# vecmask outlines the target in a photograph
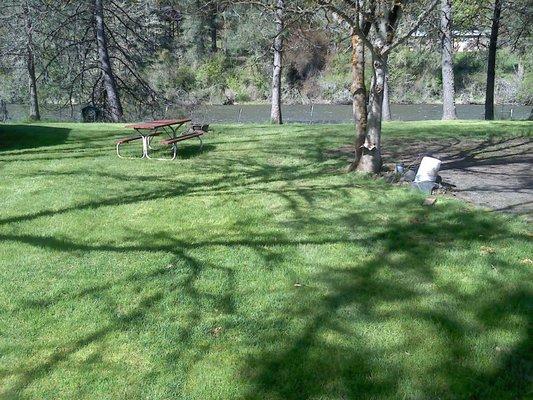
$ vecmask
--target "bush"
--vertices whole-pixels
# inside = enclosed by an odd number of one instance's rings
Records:
[[[222,89],[226,88],[227,84],[226,80],[228,75],[228,71],[231,70],[232,65],[229,58],[222,54],[218,54],[207,59],[198,67],[197,74],[198,79],[204,86],[215,86]]]
[[[393,53],[389,56],[389,79],[390,97],[392,102],[403,103],[434,102],[439,98],[442,84],[439,55],[434,53],[423,50],[412,50],[407,48],[403,48]]]
[[[196,88],[197,82],[196,76],[192,68],[188,66],[181,66],[176,70],[174,78],[174,83],[175,87],[179,88],[187,92],[193,91]]]
[[[235,57],[222,52],[199,60],[197,69],[189,66],[194,65],[166,50],[159,54],[157,60],[146,73],[154,87],[171,99],[182,99],[184,93],[197,100],[221,103],[228,101],[227,93],[231,93],[231,100],[242,102],[267,100],[270,96],[271,74],[271,55],[248,55],[244,57]],[[331,51],[322,62],[305,58],[296,63],[294,48],[292,56],[284,60],[285,64],[283,80],[284,101],[298,103],[303,101],[345,103],[350,101],[351,72],[350,51]],[[432,103],[441,101],[442,82],[440,53],[436,49],[426,50],[405,47],[393,52],[389,57],[389,84],[391,101],[398,103]],[[533,103],[533,56],[512,53],[506,49],[500,49],[497,58],[496,98],[498,102],[518,102],[528,104]],[[485,95],[487,52],[482,51],[457,53],[454,59],[456,86],[456,98],[459,103],[482,102]],[[370,56],[367,56],[366,83],[369,88],[371,81]],[[302,45],[310,55],[314,53]],[[322,46],[319,54],[324,55]]]

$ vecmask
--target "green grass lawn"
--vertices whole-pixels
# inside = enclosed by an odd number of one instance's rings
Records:
[[[454,200],[440,199],[433,208],[422,207],[420,195],[376,180],[342,172],[347,160],[324,157],[324,152],[352,142],[350,125],[218,126],[206,138],[202,153],[194,141],[180,150],[181,158],[174,162],[117,159],[112,143],[127,132],[119,125],[45,124],[41,125],[0,125],[0,399],[515,399],[529,396],[532,388],[532,246],[530,225],[521,218],[485,211]],[[442,137],[472,138],[532,134],[533,123],[431,122],[386,124],[385,137],[427,140]]]

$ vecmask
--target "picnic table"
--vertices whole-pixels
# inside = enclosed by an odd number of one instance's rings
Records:
[[[186,140],[194,138],[198,138],[202,147],[203,143],[201,137],[205,132],[200,129],[188,129],[179,135],[177,134],[180,128],[187,123],[192,121],[189,117],[182,119],[178,119],[158,120],[129,125],[125,126],[135,130],[137,135],[120,139],[117,142],[116,148],[117,154],[120,158],[141,158],[154,159],[150,155],[150,150],[155,150],[151,145],[152,139],[157,136],[163,135],[167,135],[168,139],[161,141],[161,145],[170,146],[172,153],[170,160],[174,160],[177,156],[177,143]],[[125,157],[120,154],[120,147],[125,144],[138,140],[142,141],[142,155],[139,157]],[[159,160],[169,160],[169,158],[155,158]]]

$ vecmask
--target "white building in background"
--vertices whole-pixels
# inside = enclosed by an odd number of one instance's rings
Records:
[[[471,30],[473,31],[453,31],[454,49],[456,53],[476,51],[484,49],[488,46],[489,42],[490,31]],[[416,41],[422,42],[428,39],[428,32],[418,31],[413,34],[412,38]],[[435,40],[435,38],[430,37],[429,40]]]
[[[490,33],[489,31],[484,31],[474,30],[463,32],[457,31],[453,31],[454,45],[455,52],[459,52],[476,51],[482,48],[486,48],[488,46]]]

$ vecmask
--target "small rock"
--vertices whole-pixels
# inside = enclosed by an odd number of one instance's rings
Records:
[[[382,166],[382,171],[385,172],[394,172],[395,170],[395,166],[397,166],[393,163],[384,163]]]
[[[216,327],[211,330],[211,334],[215,337],[218,337],[222,331],[223,328],[219,326],[220,327]]]
[[[86,123],[93,122],[100,122],[104,120],[104,115],[103,111],[99,108],[95,106],[90,105],[81,109],[82,119],[82,121]]]
[[[425,199],[423,203],[423,206],[433,206],[437,201],[437,197],[435,196],[430,196]]]
[[[393,172],[388,172],[383,175],[386,182],[391,184],[399,182],[400,178],[400,175]]]
[[[405,172],[405,167],[403,163],[399,163],[395,165],[395,169],[394,172],[398,174],[404,174]]]
[[[481,246],[480,251],[483,254],[492,254],[496,252],[494,248],[487,246]]]
[[[416,175],[415,171],[411,170],[407,170],[402,177],[402,179],[400,180],[407,182],[413,182],[416,176]]]
[[[439,185],[434,189],[433,190],[432,194],[447,194],[449,190],[449,187],[441,184],[437,184]]]

